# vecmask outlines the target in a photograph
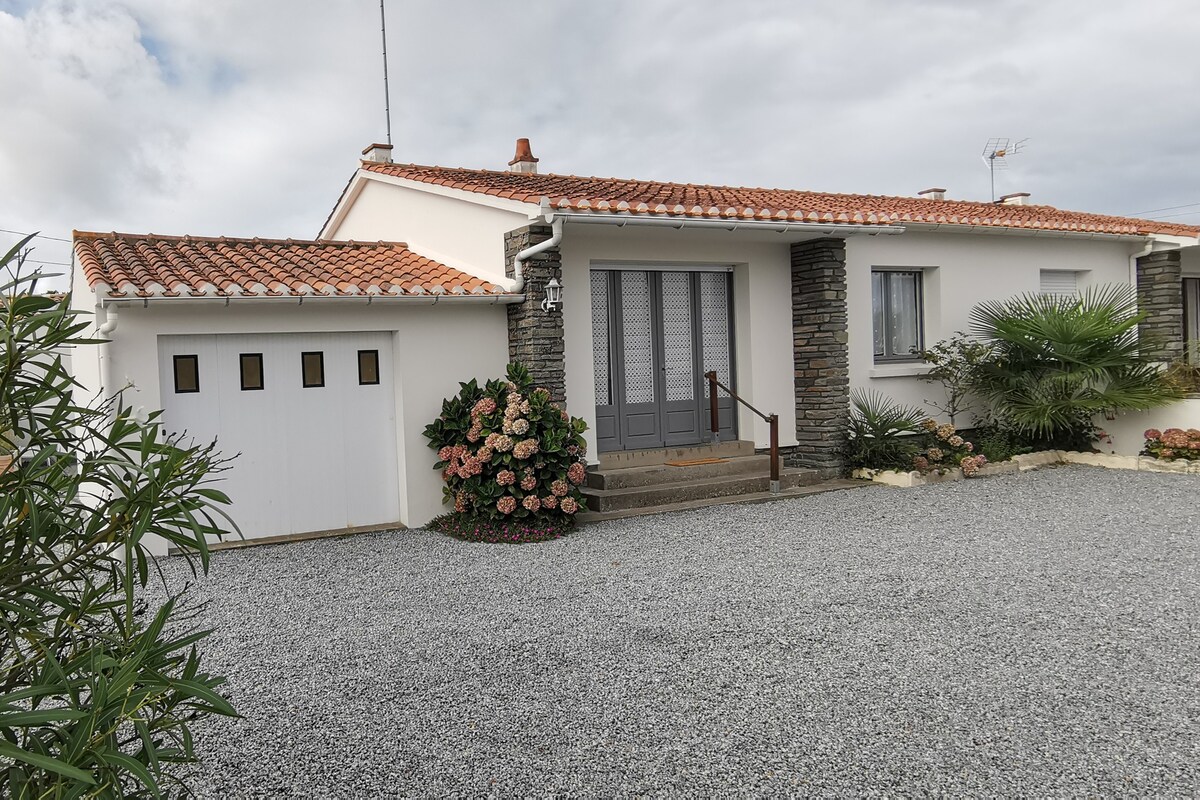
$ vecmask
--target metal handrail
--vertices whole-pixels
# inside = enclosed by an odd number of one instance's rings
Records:
[[[778,414],[765,414],[743,399],[729,387],[719,381],[715,370],[704,373],[709,385],[710,411],[710,426],[713,442],[720,442],[719,427],[719,417],[717,391],[718,387],[723,390],[736,401],[744,406],[768,423],[770,428],[770,489],[772,494],[780,494],[780,462],[778,430],[779,426]]]

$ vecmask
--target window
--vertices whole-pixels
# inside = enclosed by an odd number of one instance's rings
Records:
[[[1184,341],[1188,356],[1192,362],[1200,366],[1200,278],[1184,278],[1183,283],[1184,307]]]
[[[198,355],[174,355],[173,360],[174,388],[176,393],[199,393],[198,360]]]
[[[872,275],[872,294],[874,337],[874,356],[876,361],[916,360],[915,352],[923,348],[922,299],[922,273],[918,271],[886,270],[873,270]]]
[[[1061,297],[1074,297],[1077,293],[1077,273],[1073,271],[1059,270],[1040,270],[1040,280],[1039,291],[1041,295]]]
[[[302,384],[304,388],[319,388],[325,385],[323,358],[323,352],[302,352]]]
[[[241,390],[246,391],[264,389],[263,370],[263,355],[259,353],[245,353],[240,355],[240,378]]]
[[[380,383],[379,374],[379,361],[378,350],[358,350],[358,373],[360,385],[377,385]]]

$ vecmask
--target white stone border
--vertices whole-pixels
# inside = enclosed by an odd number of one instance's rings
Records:
[[[1200,475],[1200,461],[1165,461],[1145,456],[1124,456],[1112,454],[1049,450],[1014,456],[1009,461],[985,464],[978,471],[975,477],[986,477],[1005,474],[1011,474],[1061,464],[1078,464],[1125,470]],[[886,485],[903,488],[955,481],[965,479],[960,469],[956,468],[940,473],[903,472],[892,470],[857,469],[852,472],[852,478],[867,480]]]

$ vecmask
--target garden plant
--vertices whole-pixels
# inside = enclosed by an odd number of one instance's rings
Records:
[[[228,500],[211,484],[225,464],[211,446],[194,445],[165,434],[155,414],[144,422],[118,403],[80,401],[81,392],[61,362],[62,349],[74,348],[74,358],[86,358],[95,342],[81,338],[88,323],[62,299],[32,294],[37,278],[19,273],[2,287],[0,345],[0,426],[13,446],[14,463],[0,479],[0,796],[21,798],[76,797],[159,797],[183,792],[181,768],[196,760],[192,726],[210,714],[236,714],[219,692],[223,679],[204,672],[196,646],[209,632],[195,628],[196,609],[179,593],[157,606],[146,601],[140,591],[154,575],[155,563],[147,548],[147,537],[158,534],[206,572],[210,561],[205,537],[222,535],[229,524],[221,508]],[[26,238],[0,262],[0,271],[13,260]]]
[[[1145,444],[1142,453],[1162,460],[1184,460],[1191,461],[1200,460],[1200,429],[1188,429],[1170,428],[1165,430],[1149,429],[1144,432]]]
[[[1036,446],[1072,450],[1089,450],[1098,434],[1091,420],[1099,413],[1148,409],[1168,404],[1182,396],[1182,392],[1144,352],[1146,341],[1139,342],[1138,324],[1145,316],[1138,312],[1136,295],[1129,286],[1091,287],[1078,296],[1021,295],[1012,299],[982,303],[971,311],[972,331],[990,351],[990,355],[971,370],[971,390],[988,402],[999,426],[1020,434]]]
[[[527,542],[556,538],[569,530],[585,505],[580,489],[586,477],[585,421],[569,417],[546,388],[534,387],[528,370],[516,361],[508,365],[506,380],[489,380],[481,387],[475,379],[461,384],[459,394],[443,401],[441,415],[424,430],[430,447],[437,451],[436,467],[443,474],[445,503],[453,505],[453,511],[434,520],[429,527],[463,539],[494,542]]]
[[[922,431],[921,425],[925,415],[915,408],[903,405],[877,392],[865,390],[855,390],[851,395],[851,409],[844,444],[845,463],[851,469],[912,469],[912,460],[918,453],[922,440],[915,435]]]

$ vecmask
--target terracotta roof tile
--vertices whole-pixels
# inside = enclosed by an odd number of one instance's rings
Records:
[[[535,204],[545,199],[552,207],[566,211],[600,214],[628,213],[689,217],[764,219],[886,225],[910,222],[1142,235],[1153,233],[1191,237],[1200,236],[1200,227],[1167,222],[1067,211],[1044,205],[1013,205],[968,201],[829,193],[776,189],[696,185],[652,181],[438,167],[391,163],[361,162],[365,171]]]
[[[273,296],[395,294],[397,285],[405,292],[423,294],[456,289],[462,294],[500,294],[503,288],[412,252],[404,243],[184,237],[74,231],[74,250],[90,286],[113,297],[186,296]]]

